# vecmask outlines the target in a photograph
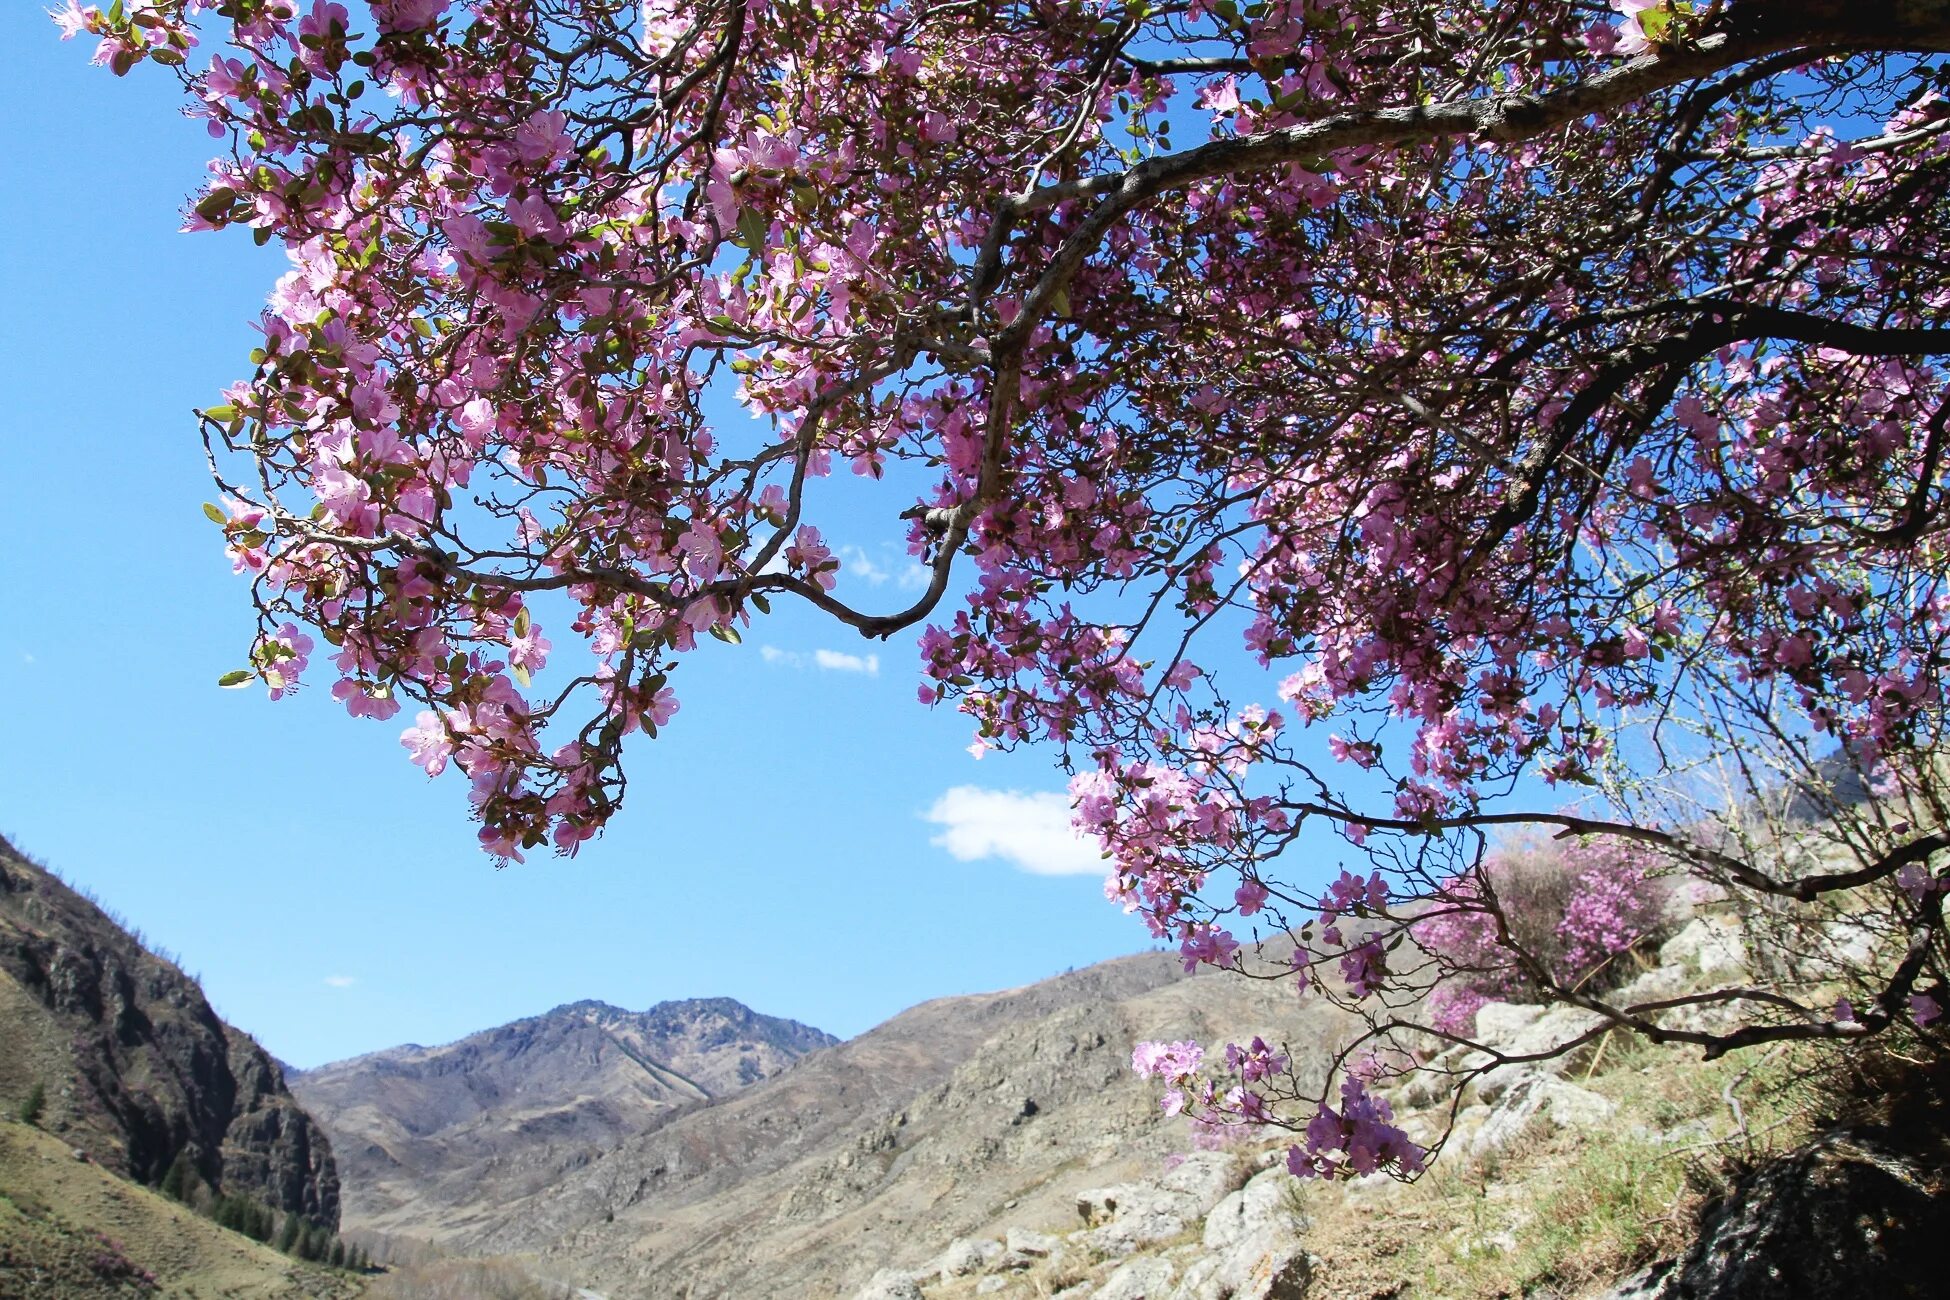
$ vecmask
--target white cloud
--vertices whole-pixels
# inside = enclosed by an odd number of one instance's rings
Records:
[[[860,673],[870,676],[879,676],[879,660],[877,654],[861,656],[821,648],[814,651],[814,663],[822,670]]]
[[[962,862],[1000,857],[1024,871],[1040,875],[1104,875],[1109,868],[1095,845],[1072,830],[1069,800],[1059,794],[1006,791],[967,785],[949,788],[924,815],[925,820],[945,828],[930,841]]]
[[[816,668],[823,671],[846,672],[878,677],[880,664],[877,654],[859,655],[821,648],[813,651],[810,655],[765,644],[759,647],[760,656],[766,663],[799,669]]]
[[[903,565],[896,575],[896,584],[901,591],[917,593],[926,589],[932,580],[932,570],[928,567],[910,560]]]
[[[349,988],[357,982],[356,978],[348,975],[332,975],[325,978],[324,983],[333,988],[340,989]]]
[[[884,584],[890,576],[887,569],[873,561],[862,548],[852,545],[842,545],[838,550],[838,554],[843,563],[842,573],[852,576],[876,586]]]

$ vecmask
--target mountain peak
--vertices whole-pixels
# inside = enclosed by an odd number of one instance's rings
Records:
[[[764,1015],[727,996],[664,1001],[637,1012],[597,999],[579,1000],[433,1048],[394,1048],[320,1067],[293,1079],[293,1087],[339,1142],[358,1221],[384,1230],[410,1227],[424,1200],[492,1198],[496,1178],[516,1186],[589,1160],[624,1137],[660,1123],[671,1114],[741,1090],[838,1041],[821,1031],[788,1019]]]

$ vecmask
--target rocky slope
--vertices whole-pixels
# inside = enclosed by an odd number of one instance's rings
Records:
[[[1042,1222],[1032,1227],[999,1215],[980,1232],[895,1245],[853,1300],[1030,1300],[1485,1300],[1516,1295],[1599,1300],[1875,1300],[1942,1295],[1943,1234],[1950,1229],[1950,1060],[1924,1043],[1919,1056],[1890,1053],[1881,1078],[1823,1069],[1815,1052],[1702,1063],[1694,1053],[1621,1039],[1559,1058],[1507,1066],[1455,1088],[1425,1074],[1392,1091],[1398,1116],[1425,1142],[1450,1129],[1447,1152],[1427,1177],[1407,1186],[1379,1174],[1342,1185],[1301,1184],[1286,1173],[1276,1139],[1151,1164],[1130,1176],[1079,1188],[1062,1206],[1037,1197]],[[1695,919],[1663,946],[1626,995],[1660,996],[1743,980],[1746,955],[1735,925],[1718,917]],[[1478,1036],[1511,1055],[1566,1042],[1591,1024],[1587,1011],[1489,1003],[1478,1016]],[[642,1294],[693,1294],[649,1285]],[[732,1286],[693,1293],[736,1295]],[[1071,1185],[1057,1170],[1049,1185]]]
[[[253,1039],[219,1019],[194,981],[170,962],[150,952],[98,907],[0,839],[0,1045],[0,1103],[11,1113],[38,1084],[46,1096],[40,1125],[109,1171],[141,1183],[156,1184],[181,1154],[206,1184],[336,1228],[339,1216],[339,1185],[329,1140],[289,1093],[280,1067]]]
[[[1148,954],[1109,962],[1018,990],[928,1002],[847,1043],[809,1056],[790,1071],[722,1101],[673,1114],[526,1197],[447,1219],[440,1227],[448,1243],[481,1252],[526,1252],[545,1275],[573,1280],[613,1297],[735,1296],[761,1279],[772,1295],[848,1296],[882,1267],[920,1262],[954,1236],[1031,1231],[1071,1215],[1079,1191],[1157,1170],[1184,1145],[1182,1128],[1160,1116],[1153,1091],[1128,1070],[1133,1042],[1156,1037],[1216,1039],[1269,1031],[1300,1045],[1334,1033],[1339,1022],[1323,1008],[1296,1001],[1289,986],[1208,975],[1188,978],[1171,956]]]
[[[438,1237],[451,1219],[477,1212],[477,1206],[523,1196],[667,1115],[777,1074],[800,1057],[837,1040],[797,1022],[759,1014],[733,1000],[720,998],[667,1002],[637,1013],[594,1001],[577,1002],[439,1047],[404,1046],[291,1075],[293,1089],[334,1137],[347,1184],[347,1227],[422,1238]]]

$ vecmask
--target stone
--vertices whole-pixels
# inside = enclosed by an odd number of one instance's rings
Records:
[[[914,1274],[905,1271],[884,1269],[874,1274],[873,1278],[856,1294],[855,1300],[925,1300]]]
[[[975,1288],[976,1294],[992,1294],[1005,1288],[1008,1284],[1007,1280],[1001,1276],[991,1275],[981,1278],[977,1283]]]
[[[1478,1009],[1475,1024],[1475,1036],[1486,1044],[1497,1046],[1512,1041],[1545,1013],[1542,1006],[1504,1003],[1491,1001],[1484,1004]]]
[[[1825,923],[1816,934],[1808,965],[1811,972],[1820,978],[1835,979],[1859,973],[1872,967],[1877,951],[1884,945],[1885,937],[1869,926],[1857,920],[1844,919]]]
[[[1513,1086],[1469,1139],[1469,1151],[1480,1155],[1508,1145],[1540,1114],[1562,1128],[1594,1128],[1609,1122],[1616,1110],[1613,1103],[1598,1094],[1539,1071],[1529,1075]]]
[[[1663,1297],[1672,1265],[1668,1261],[1648,1266],[1629,1276],[1594,1300],[1659,1300]]]
[[[1265,1241],[1304,1230],[1304,1219],[1298,1219],[1293,1196],[1298,1182],[1285,1169],[1276,1167],[1257,1174],[1242,1188],[1228,1195],[1206,1218],[1202,1241],[1208,1251],[1224,1251],[1247,1241]]]
[[[1184,1217],[1194,1218],[1203,1216],[1226,1197],[1244,1184],[1250,1171],[1242,1160],[1228,1152],[1198,1152],[1186,1156],[1166,1172],[1158,1182],[1159,1189],[1187,1198],[1185,1208],[1191,1212]]]
[[[1160,1205],[1152,1205],[1142,1210],[1120,1215],[1110,1223],[1081,1235],[1088,1248],[1105,1257],[1121,1257],[1135,1253],[1142,1247],[1180,1236],[1188,1230],[1189,1224],[1186,1218]]]
[[[1046,1257],[1061,1249],[1062,1243],[1058,1237],[1021,1228],[1012,1228],[1007,1231],[1005,1247],[1008,1252],[1041,1258]]]
[[[1175,1270],[1168,1261],[1155,1257],[1142,1257],[1125,1262],[1110,1275],[1096,1295],[1098,1300],[1168,1300]]]
[[[1249,1242],[1223,1254],[1205,1256],[1189,1268],[1169,1300],[1306,1300],[1319,1261],[1293,1241],[1268,1249]]]
[[[1244,1167],[1227,1155],[1224,1175],[1219,1177],[1220,1166],[1206,1161],[1178,1180],[1178,1188],[1142,1183],[1128,1183],[1088,1190],[1077,1195],[1077,1211],[1087,1224],[1100,1225],[1074,1237],[1095,1252],[1110,1257],[1129,1255],[1144,1246],[1181,1235],[1234,1186]],[[1166,1177],[1180,1174],[1175,1168]]]
[[[1486,1071],[1473,1085],[1477,1100],[1494,1103],[1530,1078],[1555,1076],[1568,1067],[1566,1055],[1544,1055],[1565,1047],[1604,1021],[1599,1014],[1577,1006],[1558,1005],[1530,1019],[1508,1038],[1489,1044],[1509,1056],[1538,1056],[1542,1059],[1507,1063]]]
[[[1741,970],[1747,967],[1747,952],[1741,937],[1739,921],[1731,916],[1696,917],[1659,948],[1660,964],[1693,968],[1704,974]]]
[[[1621,1008],[1643,1003],[1661,1001],[1678,996],[1685,992],[1690,981],[1684,967],[1677,965],[1658,965],[1640,974],[1607,997],[1607,1001]]]
[[[1944,1294],[1944,1242],[1950,1239],[1950,1189],[1938,1164],[1906,1151],[1881,1130],[1832,1133],[1751,1172],[1703,1221],[1692,1245],[1655,1290],[1618,1293],[1612,1300],[1693,1300],[1797,1300],[1802,1297],[1842,1300],[1888,1300]]]
[[[957,1238],[936,1259],[935,1270],[944,1280],[980,1272],[991,1265],[1002,1256],[1005,1250],[1003,1243],[990,1239]]]

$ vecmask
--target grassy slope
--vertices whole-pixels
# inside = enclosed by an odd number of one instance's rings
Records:
[[[299,1263],[245,1237],[222,1228],[162,1196],[73,1158],[70,1147],[53,1136],[8,1119],[0,1121],[0,1300],[65,1300],[69,1298],[149,1295],[216,1300],[349,1300],[363,1293],[362,1283],[349,1275]],[[153,1288],[141,1283],[144,1273],[154,1278]]]

